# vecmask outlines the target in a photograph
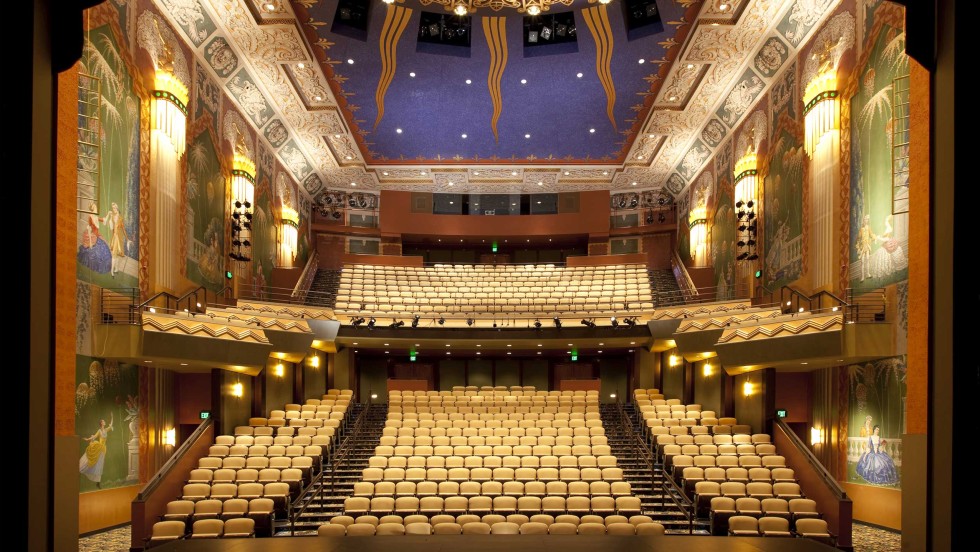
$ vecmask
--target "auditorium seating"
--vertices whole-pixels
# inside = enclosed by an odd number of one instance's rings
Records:
[[[443,514],[430,517],[419,515],[400,516],[388,515],[381,517],[374,515],[361,515],[355,519],[349,516],[338,516],[318,527],[317,532],[318,536],[373,536],[396,535],[415,536],[471,534],[511,534],[515,535],[546,534],[647,535],[664,535],[664,526],[643,515],[624,516],[618,515],[599,516],[595,515],[578,516],[563,514],[556,516],[545,514],[511,514],[506,516],[498,514],[475,515],[471,514],[450,515]]]
[[[651,287],[646,267],[641,264],[626,264],[602,266],[568,267],[550,265],[436,265],[429,267],[413,267],[345,264],[342,271],[335,308],[337,316],[356,315],[398,316],[409,317],[417,314],[426,317],[444,315],[553,316],[560,313],[593,315],[602,313],[653,308]]]

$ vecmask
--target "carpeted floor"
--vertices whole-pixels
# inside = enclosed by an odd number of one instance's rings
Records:
[[[896,552],[901,550],[901,533],[894,532],[854,522],[852,535],[854,547],[854,552]],[[79,539],[79,552],[128,552],[130,545],[130,526],[125,526]]]

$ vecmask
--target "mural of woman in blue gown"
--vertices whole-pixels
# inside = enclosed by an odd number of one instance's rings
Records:
[[[896,467],[893,461],[883,449],[885,442],[880,436],[880,425],[874,425],[871,433],[868,437],[868,448],[861,456],[856,467],[856,472],[868,482],[877,485],[893,485],[899,482],[899,478]]]
[[[78,261],[83,265],[100,274],[108,274],[113,267],[114,260],[111,249],[99,231],[98,218],[94,215],[88,215],[87,220],[87,226],[83,233],[77,255]]]

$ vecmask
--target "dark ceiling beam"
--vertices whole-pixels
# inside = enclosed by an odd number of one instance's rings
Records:
[[[57,72],[62,72],[72,67],[80,58],[82,53],[84,32],[83,25],[83,11],[105,2],[105,0],[66,0],[58,3],[57,13],[52,19],[52,32],[51,36],[52,58],[53,69]]]

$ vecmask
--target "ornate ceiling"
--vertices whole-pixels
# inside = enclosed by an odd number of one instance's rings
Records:
[[[480,8],[472,16],[470,56],[445,55],[418,47],[420,13],[444,11],[435,0],[399,0],[370,6],[366,40],[332,32],[338,0],[153,0],[193,48],[199,64],[226,92],[311,198],[329,189],[374,192],[383,189],[449,192],[548,192],[604,189],[625,191],[665,188],[675,195],[683,192],[718,148],[726,145],[754,102],[775,82],[806,39],[840,0],[657,0],[663,23],[651,35],[627,37],[621,0],[603,6],[584,0],[573,0],[568,7],[555,3],[547,14],[574,11],[578,36],[574,52],[553,47],[549,55],[524,54],[522,14],[513,9]]]

